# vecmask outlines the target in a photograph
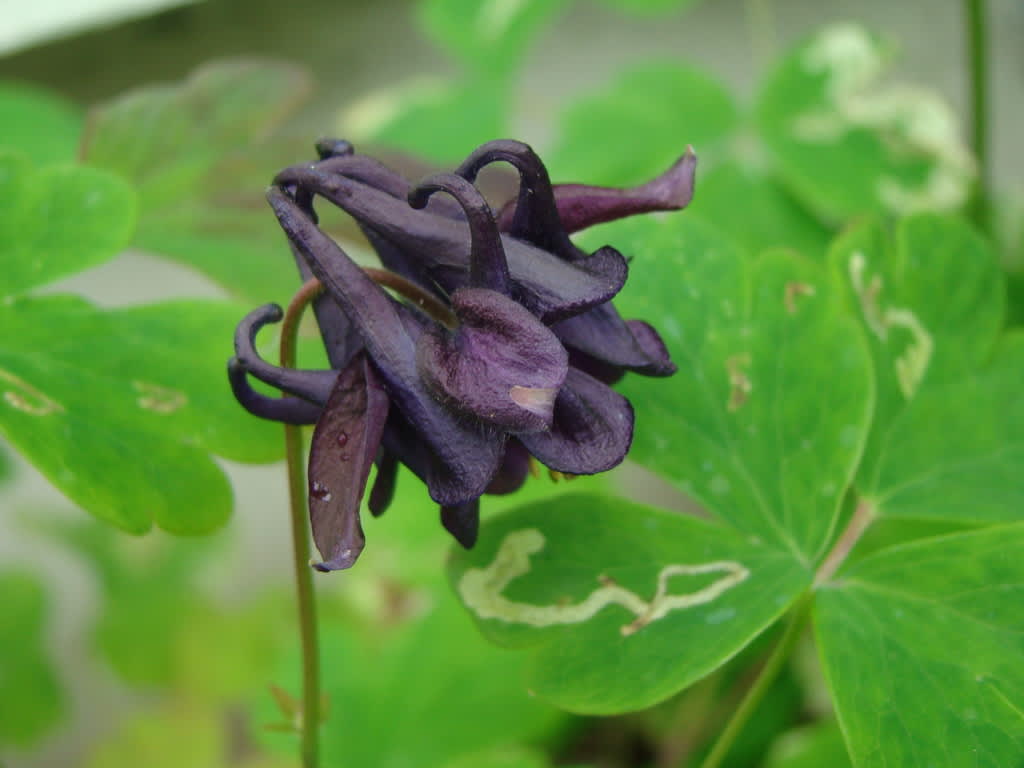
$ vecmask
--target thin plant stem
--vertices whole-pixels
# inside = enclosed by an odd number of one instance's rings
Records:
[[[970,88],[970,128],[972,148],[978,165],[978,179],[971,202],[971,214],[977,225],[984,231],[988,231],[991,225],[990,215],[991,187],[991,166],[989,154],[989,120],[987,18],[986,0],[963,0],[965,19],[965,46]]]
[[[302,655],[302,706],[300,723],[301,754],[303,768],[318,768],[318,734],[320,722],[319,661],[316,608],[310,564],[310,548],[307,530],[304,463],[301,428],[293,425],[285,425],[286,462],[288,475],[291,525]],[[296,350],[299,322],[306,307],[323,290],[320,282],[314,278],[305,283],[292,299],[284,315],[280,343],[280,363],[282,367],[294,368],[296,364]]]
[[[792,610],[785,630],[763,667],[702,764],[700,768],[718,768],[744,726],[776,678],[799,638],[812,602],[814,589],[831,579],[875,519],[875,512],[871,503],[862,499],[858,503],[852,516],[818,569],[813,582],[812,590],[801,596]]]
[[[739,734],[775,680],[799,639],[808,613],[811,597],[809,593],[801,597],[791,612],[784,631],[758,675],[702,763],[700,768],[718,768],[732,747]]]
[[[390,289],[409,301],[430,317],[451,330],[456,327],[458,322],[453,313],[443,302],[414,283],[395,273],[383,269],[371,267],[362,267],[363,271],[377,284]]]

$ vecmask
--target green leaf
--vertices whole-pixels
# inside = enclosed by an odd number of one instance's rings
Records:
[[[208,455],[212,452],[243,460],[271,460],[279,455],[276,428],[248,416],[232,400],[223,373],[234,322],[244,313],[239,308],[218,303],[182,302],[103,312],[76,298],[54,297],[16,300],[0,307],[0,324],[6,331],[0,350],[0,386],[4,391],[0,409],[0,430],[59,489],[93,515],[130,532],[143,533],[153,524],[177,534],[200,534],[218,528],[231,511],[231,493],[226,477]]]
[[[145,764],[150,768],[176,768],[187,765],[191,768],[219,768],[224,765],[223,755],[228,752],[226,730],[218,720],[220,713],[181,702],[153,713],[146,713],[133,718],[123,725],[117,734],[99,745],[85,764],[87,768],[129,768]]]
[[[225,711],[189,700],[182,699],[168,702],[130,718],[112,735],[102,739],[82,765],[86,768],[185,768],[300,768],[296,758],[266,756],[254,750],[243,723],[239,723],[237,711]]]
[[[678,10],[683,10],[697,4],[698,0],[599,0],[605,5],[621,11],[639,15],[650,16]]]
[[[732,163],[716,166],[710,173],[700,175],[696,197],[687,209],[686,216],[698,216],[714,224],[720,231],[730,233],[751,255],[775,248],[790,248],[804,255],[817,259],[825,253],[831,234],[789,195],[775,180]],[[737,221],[742,221],[742,226],[736,226]]]
[[[0,111],[4,116],[2,147],[18,150],[32,159],[37,165],[74,162],[83,120],[80,109],[54,92],[37,86],[17,82],[5,81],[0,83]]]
[[[10,478],[11,472],[11,465],[4,445],[0,442],[0,485],[2,485]]]
[[[594,184],[629,185],[642,182],[665,170],[692,144],[703,162],[712,158],[736,125],[737,110],[732,97],[723,85],[702,71],[670,62],[654,62],[624,73],[602,90],[579,100],[568,108],[562,118],[556,149],[545,158],[553,180]]]
[[[817,597],[815,624],[826,674],[854,764],[859,768],[900,765],[941,765],[948,768],[1016,765],[1024,751],[1024,610],[1024,525],[1012,525],[916,542],[881,552],[841,572],[837,581],[821,590]]]
[[[125,682],[137,685],[169,685],[177,675],[176,641],[191,619],[197,599],[195,588],[197,571],[209,558],[214,540],[187,541],[159,535],[136,538],[122,536],[108,527],[87,519],[57,520],[43,518],[28,521],[32,527],[64,544],[84,559],[95,574],[102,596],[91,638],[97,652]]]
[[[281,167],[311,157],[313,150],[273,137],[281,123],[306,97],[310,89],[307,75],[292,66],[269,61],[243,59],[214,63],[200,69],[183,82],[131,91],[93,111],[82,155],[91,163],[116,172],[134,183],[140,194],[140,220],[135,246],[196,267],[236,296],[256,301],[287,298],[298,280],[290,252],[263,197],[267,183]]]
[[[443,768],[548,768],[552,765],[544,754],[527,748],[502,746],[497,748],[465,755],[444,764]]]
[[[761,138],[777,164],[779,173],[806,206],[828,221],[838,221],[863,212],[907,213],[922,210],[952,210],[966,202],[974,176],[974,161],[960,136],[957,116],[939,95],[917,85],[878,82],[890,63],[888,46],[856,23],[841,23],[826,27],[785,55],[763,86],[757,111]]]
[[[3,608],[0,612],[0,686],[0,746],[28,747],[40,739],[63,715],[65,706],[62,692],[52,663],[44,649],[45,616],[48,606],[43,587],[34,575],[16,570],[6,569],[0,572],[0,593],[3,597]]]
[[[513,743],[532,741],[550,733],[565,717],[529,695],[521,683],[522,661],[488,645],[479,635],[442,582],[414,587],[379,580],[366,570],[357,571],[347,586],[351,598],[370,590],[387,615],[383,623],[367,626],[351,616],[323,610],[321,625],[322,688],[330,703],[327,721],[320,734],[323,765],[354,766],[442,765],[462,755]],[[269,692],[261,697],[256,722],[261,725],[280,722],[281,716]],[[293,649],[283,661],[277,680],[294,681],[300,679],[298,651]],[[265,740],[284,754],[293,754],[297,746],[295,736],[263,732]]]
[[[113,174],[90,168],[65,166],[36,169],[23,155],[1,152],[0,157],[0,261],[5,265],[0,280],[0,297],[8,297],[109,260],[127,244],[135,224],[136,202],[132,190]]]
[[[500,0],[421,0],[418,9],[418,17],[421,25],[431,39],[442,48],[458,57],[469,70],[493,76],[503,76],[513,71],[521,61],[529,43],[536,34],[564,5],[564,0],[519,0],[511,3]],[[463,146],[463,153],[467,152],[473,145]]]
[[[824,768],[847,768],[851,766],[841,731],[835,721],[831,720],[798,728],[787,732],[780,736],[773,745],[764,764],[764,768]]]
[[[459,163],[472,148],[506,133],[510,84],[507,78],[470,77],[455,82],[429,77],[418,77],[404,83],[370,92],[367,96],[344,109],[338,119],[339,133],[358,143],[375,143],[402,150],[439,164]]]
[[[282,616],[291,616],[295,609],[293,594],[271,592],[248,600],[243,604],[216,605],[202,603],[191,606],[187,620],[177,622],[175,641],[175,684],[186,695],[206,701],[231,703],[264,688],[282,648],[292,641],[296,632],[294,622],[282,621]]]
[[[630,458],[659,473],[727,522],[810,567],[822,554],[867,435],[873,397],[870,363],[864,339],[823,268],[786,252],[773,252],[756,259],[745,258],[709,225],[683,214],[656,219],[628,220],[602,229],[589,243],[611,243],[633,258],[629,283],[615,303],[626,317],[641,317],[659,330],[680,372],[667,379],[628,377],[620,387],[636,408],[636,430]]]
[[[522,507],[488,521],[474,550],[454,553],[449,571],[452,585],[484,633],[497,644],[532,649],[527,685],[533,691],[569,711],[605,714],[641,709],[666,698],[720,666],[774,621],[808,582],[811,575],[787,554],[774,551],[725,527],[607,497],[572,494]]]
[[[1002,324],[1005,300],[1002,277],[994,253],[965,223],[933,215],[920,215],[903,221],[893,244],[878,225],[866,224],[852,229],[834,245],[830,257],[836,279],[842,281],[868,335],[875,362],[877,397],[876,418],[857,479],[858,490],[880,515],[972,521],[1020,520],[1024,490],[1024,478],[1018,470],[1024,457],[1024,405],[1017,390],[1024,357],[1024,342],[1019,334],[1005,338],[993,351]]]

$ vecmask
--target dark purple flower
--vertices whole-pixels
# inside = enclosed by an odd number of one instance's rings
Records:
[[[625,457],[633,436],[633,411],[627,400],[607,386],[628,371],[667,377],[676,370],[657,332],[643,321],[622,319],[609,301],[624,285],[628,270],[624,257],[610,245],[588,254],[571,242],[569,234],[591,225],[639,213],[684,208],[692,194],[695,159],[690,150],[659,178],[631,190],[551,184],[545,167],[529,146],[515,141],[493,141],[475,150],[455,173],[434,175],[415,185],[371,158],[355,154],[348,142],[323,140],[317,146],[321,161],[284,169],[267,194],[304,278],[317,277],[327,290],[313,304],[332,369],[319,371],[281,369],[259,358],[253,341],[259,328],[282,317],[274,304],[251,312],[239,325],[228,376],[238,401],[255,415],[294,424],[316,424],[309,460],[310,510],[314,539],[323,556],[322,571],[350,567],[365,544],[358,511],[372,463],[379,469],[367,503],[373,515],[383,513],[392,497],[398,463],[425,481],[431,496],[441,507],[442,524],[467,548],[477,536],[480,495],[512,492],[524,483],[532,456],[555,472],[589,475],[615,467]],[[388,271],[362,269],[319,227],[312,201],[319,196],[352,215]],[[519,174],[519,195],[495,213],[473,183],[482,167],[499,161],[511,164]],[[284,392],[281,398],[264,397],[249,386],[250,375]]]

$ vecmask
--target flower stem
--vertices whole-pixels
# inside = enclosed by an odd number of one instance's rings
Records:
[[[755,680],[710,751],[701,764],[701,768],[718,768],[730,750],[739,734],[777,677],[799,638],[806,619],[812,596],[808,593],[800,598],[790,613],[785,630]]]
[[[306,506],[301,427],[285,424],[286,463],[289,483],[289,493],[294,565],[297,593],[303,669],[302,714],[300,722],[301,753],[303,768],[318,768],[318,732],[320,723],[319,662],[316,609],[312,580],[312,570],[309,565],[310,551],[305,510]],[[290,302],[283,319],[280,343],[280,363],[283,367],[296,368],[296,351],[299,322],[305,308],[323,288],[317,279],[312,279],[303,285]]]
[[[991,224],[990,217],[991,170],[989,155],[989,125],[987,23],[986,0],[964,0],[963,5],[966,18],[965,28],[966,38],[965,43],[970,85],[971,121],[971,144],[978,166],[978,181],[970,204],[972,217],[982,231],[988,231]]]

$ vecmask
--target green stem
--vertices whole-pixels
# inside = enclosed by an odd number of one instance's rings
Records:
[[[970,87],[971,119],[971,142],[978,166],[978,180],[971,203],[971,214],[977,225],[984,231],[988,231],[991,224],[990,217],[991,169],[988,138],[989,126],[987,24],[986,0],[964,0],[966,42]]]
[[[290,511],[303,669],[302,713],[300,725],[302,768],[318,768],[318,733],[320,721],[319,662],[316,609],[310,563],[310,549],[307,530],[304,460],[301,427],[285,424],[286,463],[288,472]],[[299,322],[305,308],[322,289],[320,282],[314,279],[305,283],[293,298],[286,311],[281,329],[280,360],[282,367],[294,368],[296,364],[296,351]]]
[[[800,636],[811,600],[809,593],[801,597],[791,612],[784,632],[757,677],[719,736],[712,749],[702,763],[700,768],[718,768],[730,750],[739,734],[778,675]]]

